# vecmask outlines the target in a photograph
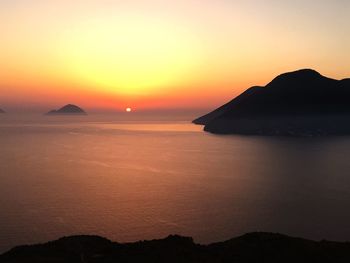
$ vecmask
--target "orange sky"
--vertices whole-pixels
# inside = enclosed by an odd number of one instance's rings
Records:
[[[335,78],[350,77],[350,18],[350,2],[343,0],[331,1],[324,0],[316,1],[286,0],[208,1],[180,0],[176,1],[142,0],[137,1],[85,0],[50,0],[4,0],[0,2],[1,31],[0,56],[0,108],[13,108],[28,105],[24,108],[55,108],[67,103],[75,103],[87,109],[124,109],[129,106],[139,110],[154,108],[211,108],[222,104],[252,85],[264,85],[279,73],[302,68],[313,68],[325,75]]]

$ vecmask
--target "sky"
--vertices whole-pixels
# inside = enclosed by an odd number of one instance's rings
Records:
[[[350,77],[350,18],[350,1],[344,0],[210,0],[137,0],[74,0],[0,0],[0,108],[32,110],[56,108],[68,103],[73,103],[88,109],[105,110],[122,110],[128,107],[137,110],[158,109],[213,108],[226,102],[253,85],[265,85],[278,74],[303,68],[312,68],[327,76],[338,79]]]

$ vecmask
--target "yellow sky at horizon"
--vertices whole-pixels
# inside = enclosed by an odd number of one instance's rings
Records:
[[[333,1],[321,0],[316,7],[313,1],[273,1],[250,0],[246,1],[194,1],[161,1],[157,0],[131,1],[90,0],[82,1],[3,0],[0,4],[0,16],[4,22],[0,26],[2,34],[0,49],[0,105],[12,106],[23,103],[45,105],[76,101],[88,107],[119,108],[134,104],[140,108],[168,108],[185,107],[208,108],[225,102],[252,85],[264,85],[278,74],[302,68],[312,68],[327,76],[340,79],[350,76],[350,55],[347,49],[350,44],[350,23],[346,15],[350,12],[350,4],[342,0]]]

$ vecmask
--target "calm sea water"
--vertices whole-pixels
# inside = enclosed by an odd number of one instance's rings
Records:
[[[328,138],[291,138],[235,136],[219,136],[202,132],[202,127],[193,125],[184,117],[172,118],[119,118],[112,116],[58,117],[9,115],[0,116],[0,252],[16,245],[48,241],[65,235],[84,234],[96,234],[121,242],[164,237],[173,233],[194,237],[196,242],[206,243],[224,240],[251,231],[270,231],[316,239],[350,240],[350,137]]]

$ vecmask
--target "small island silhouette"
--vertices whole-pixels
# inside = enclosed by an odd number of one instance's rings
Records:
[[[52,110],[45,114],[50,115],[55,115],[59,114],[70,115],[87,115],[87,113],[81,108],[75,105],[71,104],[67,104],[58,110]]]
[[[204,130],[212,133],[223,134],[268,135],[305,136],[330,135],[341,135],[350,134],[350,79],[337,80],[325,77],[313,70],[309,69],[303,69],[297,71],[281,74],[264,87],[255,86],[250,88],[226,104],[207,114],[194,120],[195,124],[205,125]]]
[[[234,262],[238,263],[267,262],[271,263],[322,262],[336,263],[341,262],[350,262],[350,242],[314,241],[274,233],[254,232],[222,242],[205,245],[195,244],[192,238],[173,235],[163,239],[130,243],[117,243],[98,236],[76,236],[66,237],[44,244],[20,246],[12,249],[0,256],[0,262],[4,263],[47,262],[92,262],[96,263],[109,262],[153,262],[185,263]]]

